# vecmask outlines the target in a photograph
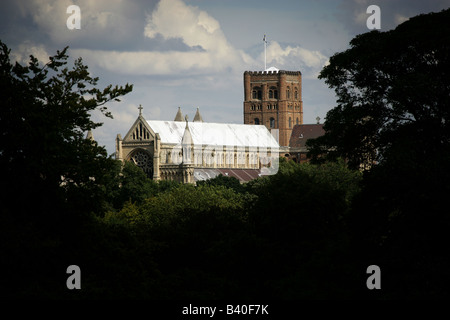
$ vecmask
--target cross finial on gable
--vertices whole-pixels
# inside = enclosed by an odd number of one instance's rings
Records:
[[[142,110],[143,108],[140,104],[138,108],[139,110],[139,114],[141,117],[142,113]]]

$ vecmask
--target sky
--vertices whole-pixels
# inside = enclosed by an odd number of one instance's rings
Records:
[[[264,70],[264,34],[267,40],[266,67],[302,72],[304,123],[316,123],[316,116],[325,121],[327,112],[336,105],[334,91],[316,77],[332,55],[347,50],[352,37],[369,31],[366,21],[374,14],[366,10],[371,4],[380,7],[380,31],[390,30],[414,15],[440,11],[450,7],[450,0],[261,0],[9,0],[0,0],[0,38],[11,50],[11,60],[26,64],[31,53],[44,65],[58,51],[69,45],[70,68],[74,59],[81,57],[92,75],[99,78],[98,87],[102,89],[110,84],[117,85],[133,84],[133,91],[121,98],[121,102],[113,102],[106,104],[114,119],[107,118],[99,112],[92,112],[93,121],[104,123],[92,133],[99,144],[106,147],[108,154],[114,154],[116,134],[125,135],[139,115],[139,104],[143,107],[142,114],[148,120],[173,120],[179,107],[192,120],[198,106],[205,122],[243,123],[243,72]],[[67,22],[73,13],[66,8],[76,4],[80,9],[80,29],[68,29]]]

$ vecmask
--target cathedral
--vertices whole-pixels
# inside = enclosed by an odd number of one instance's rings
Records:
[[[252,126],[241,124],[214,123],[204,122],[198,108],[193,122],[189,122],[187,116],[183,118],[180,107],[173,121],[151,120],[144,119],[141,112],[133,125],[126,135],[122,138],[120,134],[116,137],[116,158],[122,160],[130,160],[143,169],[146,174],[155,180],[173,180],[185,183],[195,183],[196,181],[210,179],[220,174],[234,177],[243,182],[265,175],[275,173],[278,167],[279,147],[278,143],[265,126],[260,125]]]
[[[245,71],[244,76],[244,124],[213,123],[204,121],[198,107],[193,121],[183,116],[181,108],[178,109],[173,121],[147,120],[142,116],[142,106],[139,107],[139,116],[124,137],[118,134],[116,140],[116,158],[123,161],[132,161],[154,180],[173,180],[185,183],[192,183],[213,178],[219,175],[234,177],[243,183],[264,175],[275,174],[278,170],[278,160],[280,156],[292,159],[298,162],[306,161],[306,153],[305,140],[323,134],[322,125],[303,125],[303,108],[300,71],[283,71],[272,67],[262,72]]]

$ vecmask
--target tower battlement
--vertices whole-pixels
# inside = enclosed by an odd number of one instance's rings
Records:
[[[290,71],[282,70],[274,71],[270,70],[267,70],[263,71],[245,71],[244,74],[255,75],[262,75],[281,74],[292,75],[295,76],[302,75],[301,71]]]

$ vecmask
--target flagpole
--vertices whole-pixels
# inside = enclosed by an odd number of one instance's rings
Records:
[[[267,70],[266,63],[266,47],[267,43],[266,39],[266,35],[264,33],[263,43],[264,41],[264,62],[265,64],[264,71]]]

